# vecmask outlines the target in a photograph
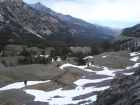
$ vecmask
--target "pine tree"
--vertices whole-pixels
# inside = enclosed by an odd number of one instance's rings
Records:
[[[92,65],[94,65],[94,61],[92,61]]]
[[[59,62],[57,65],[58,69],[60,65],[60,64]]]
[[[41,53],[43,55],[45,55],[45,50],[42,50]]]
[[[58,58],[56,55],[54,58],[55,62]]]

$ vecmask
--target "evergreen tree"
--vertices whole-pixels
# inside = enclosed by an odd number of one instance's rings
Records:
[[[43,55],[45,55],[45,50],[42,50],[41,53]]]
[[[77,66],[78,65],[86,65],[86,61],[82,58],[78,58]]]
[[[57,65],[58,69],[60,65],[60,64],[59,62]]]
[[[54,58],[54,60],[55,62],[58,58],[56,55]]]

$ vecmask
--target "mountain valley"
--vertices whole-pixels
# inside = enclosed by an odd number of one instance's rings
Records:
[[[59,13],[57,13],[49,8],[40,3],[29,5],[20,0],[0,0],[0,105],[139,105],[139,90],[140,70],[139,66],[140,62],[140,48],[139,27],[139,23],[135,26],[121,30],[111,28],[89,23],[83,20]]]
[[[69,15],[64,15],[60,13],[57,13],[49,8],[48,8],[39,2],[35,4],[30,4],[30,6],[36,9],[44,12],[53,16],[62,21],[66,22],[67,25],[74,28],[76,30],[81,34],[84,35],[88,35],[102,37],[112,37],[117,36],[120,32],[122,30],[113,30],[112,28],[101,26],[102,25],[91,24],[81,19],[75,18]]]

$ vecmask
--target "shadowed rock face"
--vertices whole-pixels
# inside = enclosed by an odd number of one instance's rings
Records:
[[[132,27],[123,29],[121,34],[119,35],[123,36],[134,37],[140,37],[140,24],[138,24]]]
[[[115,78],[111,81],[113,81],[110,87],[110,88],[98,93],[96,102],[92,104],[95,105],[139,105],[140,101],[140,67],[138,67],[133,75],[128,76],[124,75],[120,75],[120,76],[119,78],[117,73],[117,78]]]
[[[24,105],[50,105],[48,103],[44,102],[29,102]]]

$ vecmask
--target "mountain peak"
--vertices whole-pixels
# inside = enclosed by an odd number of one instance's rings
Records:
[[[40,2],[39,2],[37,3],[35,4],[37,5],[41,5],[42,6],[44,5]]]
[[[98,24],[98,26],[94,24],[91,24],[81,19],[76,18],[71,16],[72,15],[64,15],[60,13],[58,13],[52,10],[39,2],[35,4],[31,4],[30,6],[40,11],[42,11],[53,16],[54,17],[55,17],[60,20],[66,23],[68,26],[73,28],[79,32],[81,33],[79,34],[86,35],[84,34],[89,35],[99,36],[106,37],[104,36],[110,37],[118,35],[118,31],[114,30],[111,29],[111,28],[103,26],[99,26]]]
[[[52,36],[54,37],[54,34],[57,38],[59,36],[58,33],[62,35],[67,36],[67,33],[69,36],[73,36],[77,35],[77,34],[76,30],[73,30],[62,22],[54,17],[50,15],[32,8],[27,4],[23,2],[16,3],[11,1],[10,2],[2,3],[0,3],[1,10],[0,21],[0,32],[2,32],[6,34],[7,35],[9,34],[15,37],[24,38],[30,37],[31,39],[32,37],[34,38],[38,37],[44,39],[49,38],[47,37]],[[6,30],[10,30],[8,34]],[[61,40],[65,37],[63,37],[59,39]]]
[[[30,6],[37,9],[38,10],[40,10],[40,8],[43,9],[45,9],[45,11],[48,10],[49,11],[53,11],[49,8],[48,8],[40,2],[39,2],[35,4],[30,4]]]

